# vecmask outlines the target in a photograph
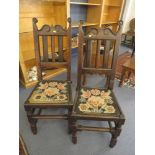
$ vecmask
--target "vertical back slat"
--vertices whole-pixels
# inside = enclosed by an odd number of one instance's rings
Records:
[[[112,40],[110,46],[110,50],[111,48],[110,53],[110,61],[109,66],[112,70],[112,66],[114,55],[115,42],[116,41]]]
[[[48,42],[47,38],[48,40],[47,36],[42,36],[43,48],[43,60],[46,62],[48,62]]]
[[[91,67],[92,51],[92,40],[88,40],[87,42],[87,46],[86,57],[86,61],[87,67]]]
[[[97,68],[99,64],[100,60],[100,52],[101,40],[97,40],[96,54],[95,61],[95,67]]]
[[[119,49],[120,41],[119,40],[115,42],[114,47],[113,55],[112,62],[112,69],[115,71],[117,60]]]
[[[104,53],[103,60],[103,68],[108,68],[109,52],[110,50],[110,40],[106,40],[105,43]]]
[[[86,53],[87,49],[87,40],[86,43],[83,47],[83,59],[84,57],[83,62],[83,66],[86,67],[86,62],[87,64],[86,60],[87,62],[86,56],[87,58],[87,51]]]
[[[62,62],[63,60],[63,36],[58,36],[58,49],[59,57],[59,61]]]
[[[52,57],[52,61],[55,62],[55,37],[53,36],[51,36],[51,51]]]

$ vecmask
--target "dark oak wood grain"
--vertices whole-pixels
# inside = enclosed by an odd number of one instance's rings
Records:
[[[37,26],[37,24],[38,20],[34,17],[32,21],[33,25],[33,29],[34,43],[35,53],[36,63],[38,74],[38,78],[39,82],[35,87],[29,96],[24,105],[28,120],[30,124],[31,130],[33,134],[37,134],[37,123],[39,119],[61,119],[68,120],[68,131],[70,134],[71,130],[71,120],[69,119],[71,114],[72,106],[72,101],[71,80],[71,46],[71,20],[70,18],[68,19],[69,25],[67,29],[65,29],[61,26],[59,25],[51,26],[47,25],[43,25],[41,29],[39,30]],[[29,99],[38,86],[40,82],[43,82],[42,75],[42,71],[45,70],[54,69],[57,68],[66,68],[67,72],[67,80],[64,81],[68,84],[68,103],[31,103]],[[42,114],[42,111],[48,109],[53,109],[56,108],[67,109],[67,114],[50,115]],[[67,48],[68,56],[66,60],[64,56],[63,38],[67,39]],[[49,55],[53,56],[51,57],[53,58],[49,58]],[[48,45],[49,41],[52,44]],[[43,52],[41,54],[41,47]],[[50,47],[51,51],[48,51]],[[58,81],[56,82],[61,82],[62,80]],[[38,39],[41,37],[43,39]],[[39,45],[43,45],[42,47]],[[58,49],[58,51],[55,50]],[[55,47],[58,46],[57,48]]]
[[[86,74],[91,74],[89,75],[96,74],[104,75],[108,78],[107,79],[105,86],[106,86],[105,90],[109,90],[112,92],[114,81],[118,52],[121,38],[122,22],[122,21],[118,22],[118,30],[116,33],[112,32],[109,28],[92,28],[88,33],[84,34],[82,27],[82,22],[80,22],[79,31],[78,57],[78,66],[77,73],[78,71],[77,84],[77,89],[76,96],[75,96],[73,108],[71,116],[72,124],[72,141],[75,145],[77,142],[77,131],[89,131],[108,132],[112,135],[109,147],[114,147],[117,141],[117,137],[120,135],[121,131],[121,127],[124,123],[125,122],[125,118],[123,113],[113,92],[112,95],[113,100],[119,110],[119,114],[115,116],[111,114],[107,115],[98,114],[92,113],[86,114],[79,111],[77,111],[77,109],[79,101],[81,89],[86,88],[91,89],[87,87],[82,86],[85,84],[86,76]],[[107,122],[109,126],[107,127],[103,127],[85,126],[79,124],[81,123],[76,123],[79,121],[77,120],[86,120],[103,121]],[[104,43],[104,52],[101,53],[100,46],[101,48],[102,43]],[[103,57],[102,60],[103,60],[102,65],[100,61],[101,57]],[[92,89],[97,89],[96,87]],[[85,44],[84,48],[83,44]]]
[[[43,57],[45,62],[48,62],[48,42],[47,38],[48,40],[47,36],[42,36],[43,48]]]

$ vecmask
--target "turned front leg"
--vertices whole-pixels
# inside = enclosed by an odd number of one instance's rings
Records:
[[[37,119],[34,119],[32,118],[34,110],[35,109],[31,108],[26,107],[25,109],[27,114],[27,116],[30,126],[31,130],[33,134],[37,134],[37,128],[36,123],[37,125]]]
[[[68,133],[71,134],[72,132],[72,122],[71,118],[72,108],[69,108],[68,111]]]
[[[120,135],[121,131],[122,122],[118,122],[114,124],[117,125],[115,127],[115,131],[114,131],[110,134],[112,134],[111,142],[110,140],[110,146],[111,148],[115,146],[117,142],[117,137]]]

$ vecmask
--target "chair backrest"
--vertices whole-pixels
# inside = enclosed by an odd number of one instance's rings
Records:
[[[135,18],[133,18],[130,22],[130,30],[128,31],[135,32]]]
[[[70,80],[71,78],[70,71],[71,73],[71,18],[68,18],[69,25],[68,29],[63,28],[61,25],[56,25],[54,26],[44,25],[40,28],[42,29],[38,29],[37,24],[38,20],[35,18],[32,19],[33,25],[34,44],[35,52],[36,63],[38,74],[38,80],[41,81],[42,79],[42,71],[45,70],[62,68],[66,68],[67,70],[67,80]]]
[[[112,30],[108,28],[91,28],[89,32],[85,35],[82,28],[82,22],[80,22],[79,31],[79,37],[78,56],[78,71],[77,88],[81,87],[82,77],[86,74],[104,74],[107,78],[106,85],[108,89],[113,89],[115,74],[115,72],[119,47],[121,40],[121,31],[123,22],[119,20],[118,25],[118,30],[115,34]]]

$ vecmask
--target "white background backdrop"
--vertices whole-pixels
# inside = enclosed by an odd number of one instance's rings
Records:
[[[126,5],[124,10],[123,19],[124,24],[123,27],[123,31],[124,33],[129,30],[129,23],[131,19],[135,18],[135,0],[124,0],[126,1]]]
[[[155,1],[151,0],[136,0],[136,61],[136,101],[135,105],[136,109],[136,155],[155,155],[155,46],[154,48],[155,40],[154,38],[155,34]],[[5,0],[0,2],[0,68],[0,109],[0,155],[18,155],[19,149],[18,145],[19,135],[19,70],[19,20],[18,22],[19,14],[19,9],[18,0],[14,0],[10,1]]]

